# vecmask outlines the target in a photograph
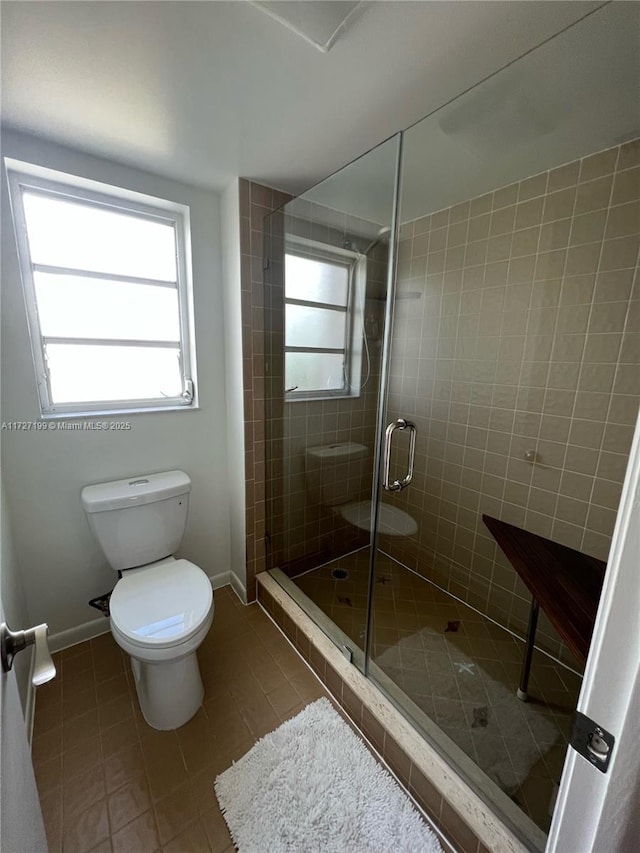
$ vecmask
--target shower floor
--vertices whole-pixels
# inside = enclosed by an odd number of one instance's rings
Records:
[[[536,649],[529,684],[529,701],[524,703],[515,698],[525,643],[457,599],[379,552],[374,585],[372,660],[546,833],[549,829],[552,807],[563,764],[582,678]],[[293,578],[293,582],[359,647],[363,648],[370,550],[365,549]],[[335,580],[331,573],[337,568],[345,570],[349,577]]]

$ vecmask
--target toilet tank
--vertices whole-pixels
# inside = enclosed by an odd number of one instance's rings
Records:
[[[181,542],[186,524],[191,486],[190,478],[183,471],[170,471],[88,486],[81,491],[81,501],[88,518],[90,526],[108,561],[114,570],[122,570],[148,564],[174,554]]]
[[[349,442],[305,448],[305,479],[308,497],[312,503],[331,507],[343,505],[359,497],[359,492],[367,463],[367,447],[359,443]]]

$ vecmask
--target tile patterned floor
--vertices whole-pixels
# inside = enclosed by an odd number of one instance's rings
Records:
[[[179,730],[162,733],[151,729],[140,716],[128,659],[108,634],[55,655],[59,677],[37,691],[33,759],[51,853],[153,853],[160,850],[170,853],[231,853],[234,849],[213,791],[213,779],[262,737],[326,691],[258,606],[244,607],[228,587],[215,592],[216,610],[212,628],[199,653],[206,693],[204,705],[193,720]]]
[[[550,824],[550,804],[561,772],[581,680],[576,674],[542,654],[535,652],[529,688],[530,702],[522,703],[515,696],[525,644],[466,605],[385,556],[379,553],[374,587],[373,634],[373,659],[396,684],[546,832]],[[369,554],[368,548],[293,579],[300,589],[362,648],[364,633]],[[337,567],[348,571],[347,579],[337,580],[331,575]]]

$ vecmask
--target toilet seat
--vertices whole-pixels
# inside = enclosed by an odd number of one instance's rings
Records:
[[[172,560],[168,562],[127,571],[117,583],[110,600],[111,623],[117,634],[131,645],[142,650],[153,650],[169,649],[186,644],[200,632],[212,611],[213,593],[209,579],[199,567],[186,560]]]

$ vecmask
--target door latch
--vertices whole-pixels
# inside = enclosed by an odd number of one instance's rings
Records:
[[[609,765],[615,741],[615,737],[592,720],[576,710],[573,729],[570,745],[600,771],[606,773]]]

